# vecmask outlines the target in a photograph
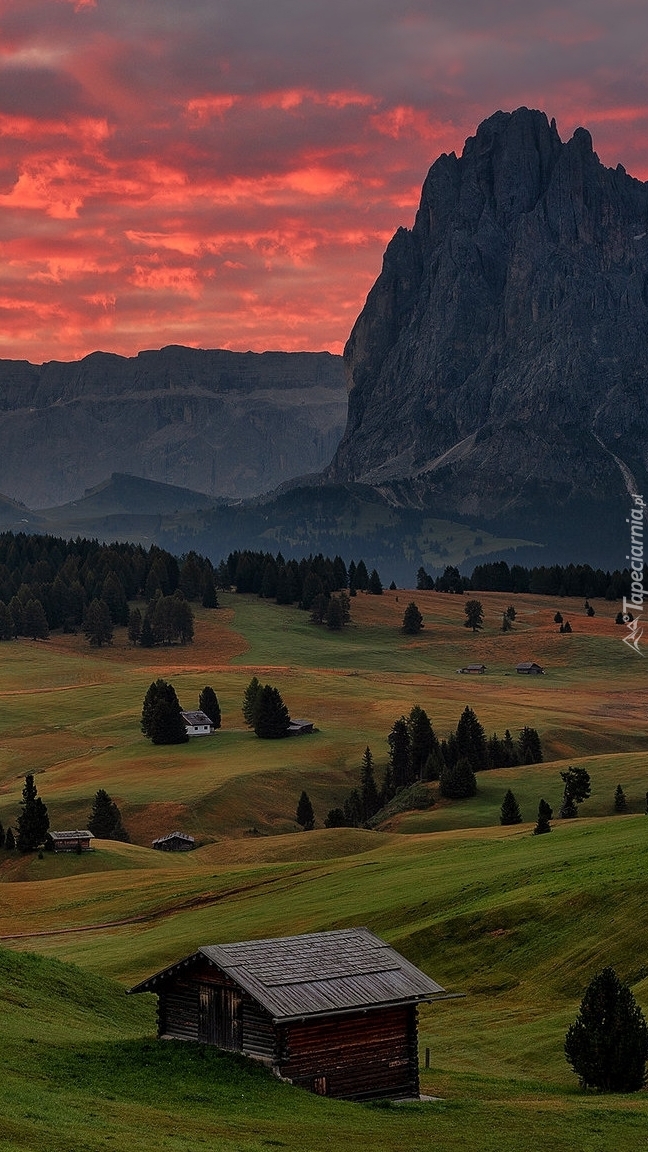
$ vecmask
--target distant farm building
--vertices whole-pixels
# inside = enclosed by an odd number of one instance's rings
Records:
[[[417,1006],[420,1002],[448,998],[444,989],[364,927],[281,938],[207,946],[135,986],[129,991],[158,993],[158,1036],[206,1043],[259,1060],[284,1079],[319,1094],[352,1099],[419,1096]]]
[[[484,674],[486,671],[486,666],[483,664],[470,664],[457,670],[459,673],[466,674]]]
[[[152,848],[163,851],[188,851],[195,848],[195,839],[190,835],[176,831],[157,839],[152,842]]]
[[[518,674],[528,674],[533,675],[544,674],[544,669],[538,664],[534,662],[522,662],[517,665],[516,670]]]
[[[215,727],[212,721],[203,711],[198,710],[196,711],[183,711],[182,716],[189,736],[204,736],[213,734]]]
[[[298,719],[291,719],[287,732],[287,736],[297,736],[312,733],[314,730],[314,722]]]
[[[71,830],[69,831],[48,831],[46,839],[46,845],[49,841],[54,852],[69,852],[88,851],[92,850],[92,846],[90,842],[94,837],[89,830]]]

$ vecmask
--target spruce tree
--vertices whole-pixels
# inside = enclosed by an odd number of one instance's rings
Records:
[[[88,823],[88,829],[96,838],[125,842],[131,841],[123,825],[120,811],[116,804],[104,789],[99,789],[95,795],[91,813]]]
[[[109,608],[103,599],[94,598],[88,606],[84,615],[84,621],[83,625],[84,633],[91,645],[99,647],[112,642],[113,634],[113,624]]]
[[[25,778],[25,782],[22,793],[23,798],[21,803],[22,809],[17,822],[17,848],[24,853],[34,851],[44,842],[49,826],[49,819],[46,806],[38,795],[32,774],[28,774]]]
[[[614,798],[614,811],[617,813],[625,813],[628,811],[628,807],[626,797],[621,785],[618,784],[615,791]]]
[[[466,706],[459,720],[456,731],[456,740],[457,756],[467,758],[474,772],[489,768],[488,745],[484,729],[478,720],[472,708]]]
[[[141,612],[138,608],[134,608],[130,613],[128,619],[128,637],[129,641],[132,645],[136,645],[140,640],[142,629],[142,619]]]
[[[306,791],[302,791],[298,801],[296,812],[296,819],[298,824],[300,824],[305,831],[314,829],[315,821],[313,807]]]
[[[380,808],[380,800],[374,774],[374,766],[372,754],[368,745],[363,755],[360,776],[360,795],[362,810],[362,821],[366,822],[372,818]]]
[[[15,841],[14,833],[10,825],[6,833],[4,846],[7,851],[14,851],[16,846]]]
[[[482,629],[483,625],[484,614],[482,605],[480,601],[475,599],[471,599],[466,602],[464,609],[466,617],[464,624],[465,627],[470,628],[475,632]]]
[[[242,710],[245,721],[248,727],[254,728],[255,724],[259,698],[262,687],[257,677],[253,676],[244,693],[242,705]]]
[[[202,603],[202,607],[209,609],[219,609],[219,604],[215,584],[213,577],[210,573],[205,579],[203,588]]]
[[[339,807],[336,807],[329,810],[324,822],[324,826],[327,828],[334,828],[347,826],[343,809]]]
[[[26,636],[36,639],[47,639],[49,636],[49,627],[46,615],[41,600],[32,598],[27,601],[22,613],[22,633]]]
[[[393,785],[396,790],[407,786],[413,782],[410,733],[405,717],[401,717],[394,724],[388,736],[389,756]]]
[[[418,634],[424,627],[423,617],[416,603],[412,600],[406,608],[403,616],[402,627],[403,632],[410,635]]]
[[[200,693],[199,698],[199,709],[207,715],[216,729],[220,729],[221,725],[221,711],[217,697],[214,690],[211,686],[205,686]]]
[[[440,775],[440,794],[444,797],[451,799],[462,799],[474,796],[477,790],[476,778],[470,761],[465,757],[460,757],[454,766],[444,765]]]
[[[374,568],[371,573],[368,583],[368,590],[370,594],[377,595],[383,595],[383,586],[378,573],[376,569]]]
[[[175,690],[171,684],[162,679],[157,679],[148,689],[143,703],[141,725],[143,733],[150,738],[153,744],[180,744],[188,741],[189,737]]]
[[[434,749],[438,747],[438,742],[427,714],[424,709],[416,704],[410,712],[407,722],[410,739],[411,759],[411,773],[413,780],[426,778],[426,766],[429,758]]]
[[[539,803],[537,821],[533,831],[533,835],[537,835],[551,832],[551,827],[550,822],[553,815],[553,810],[546,800],[541,799]]]
[[[505,794],[500,813],[500,825],[514,825],[522,822],[522,817],[518,803],[511,789],[508,789]]]
[[[255,714],[254,731],[257,736],[263,739],[278,739],[286,736],[290,722],[289,712],[278,690],[274,687],[267,684],[259,691]]]
[[[589,774],[584,768],[570,766],[566,771],[561,771],[560,775],[564,783],[564,792],[559,814],[560,818],[574,818],[578,815],[577,806],[591,795],[591,783]]]
[[[583,1087],[605,1092],[639,1092],[646,1084],[646,1062],[648,1058],[648,1026],[641,1010],[628,986],[621,981],[612,967],[607,967],[592,979],[584,995],[576,1021],[570,1026],[565,1039],[565,1055]]]
[[[540,739],[537,730],[531,727],[526,726],[519,732],[518,749],[519,764],[542,763],[543,757]]]

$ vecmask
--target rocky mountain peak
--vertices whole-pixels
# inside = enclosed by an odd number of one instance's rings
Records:
[[[495,519],[539,514],[539,510],[608,502],[646,478],[648,415],[648,185],[601,164],[586,128],[578,128],[566,143],[542,111],[495,112],[466,142],[461,155],[441,155],[427,174],[413,228],[399,228],[385,252],[382,269],[344,351],[350,411],[345,435],[327,474],[328,478],[394,486],[447,511]]]

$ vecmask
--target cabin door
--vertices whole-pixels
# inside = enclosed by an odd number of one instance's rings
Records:
[[[235,989],[204,984],[200,988],[199,1040],[227,1050],[240,1051],[242,1047],[242,1000],[239,992]]]

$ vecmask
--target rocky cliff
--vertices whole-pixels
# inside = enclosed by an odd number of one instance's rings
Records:
[[[400,228],[385,251],[383,269],[352,332],[344,354],[349,390],[347,430],[325,478],[369,482],[401,501],[420,501],[447,511],[503,523],[546,522],[562,512],[596,517],[626,505],[626,489],[646,492],[648,431],[648,185],[630,177],[623,168],[605,169],[593,150],[590,134],[580,127],[566,144],[542,112],[524,109],[490,116],[466,142],[462,155],[441,155],[427,175],[413,229]]]
[[[196,489],[214,497],[245,497],[261,493],[296,475],[321,469],[330,459],[342,434],[346,415],[346,395],[341,358],[327,353],[236,353],[222,350],[206,351],[174,346],[128,358],[97,352],[75,363],[52,362],[39,366],[17,361],[0,361],[0,492],[33,508],[51,506],[75,499],[115,471],[132,473],[150,480]]]

